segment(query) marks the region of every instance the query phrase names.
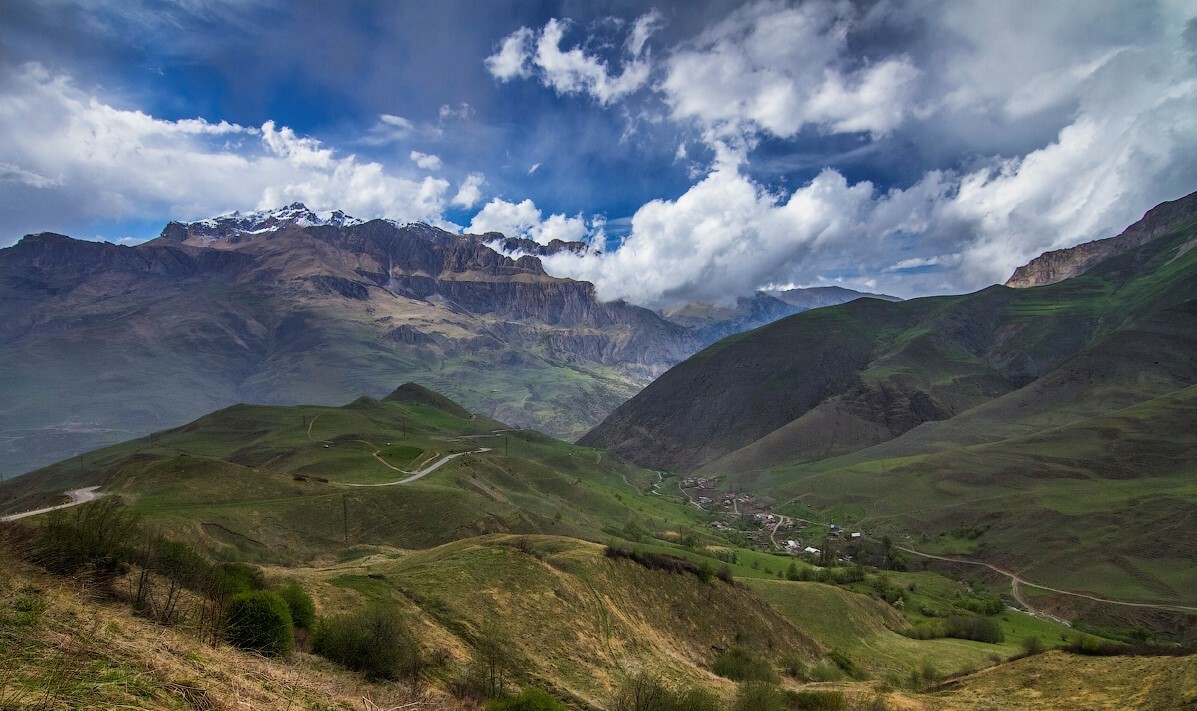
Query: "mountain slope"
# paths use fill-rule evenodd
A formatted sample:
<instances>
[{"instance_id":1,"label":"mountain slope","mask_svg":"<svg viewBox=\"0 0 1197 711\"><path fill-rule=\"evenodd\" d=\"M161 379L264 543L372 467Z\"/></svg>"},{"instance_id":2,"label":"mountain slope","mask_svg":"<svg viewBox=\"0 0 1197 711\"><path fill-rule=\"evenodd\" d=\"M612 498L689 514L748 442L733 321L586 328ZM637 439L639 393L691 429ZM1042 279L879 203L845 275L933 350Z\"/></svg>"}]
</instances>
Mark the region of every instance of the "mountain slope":
<instances>
[{"instance_id":1,"label":"mountain slope","mask_svg":"<svg viewBox=\"0 0 1197 711\"><path fill-rule=\"evenodd\" d=\"M1017 268L1005 285L1018 288L1046 285L1079 275L1100 261L1133 249L1180 225L1197 217L1197 193L1177 200L1163 203L1146 213L1142 219L1129 227L1121 234L1115 237L1093 241L1065 249L1046 252L1025 265Z\"/></svg>"},{"instance_id":2,"label":"mountain slope","mask_svg":"<svg viewBox=\"0 0 1197 711\"><path fill-rule=\"evenodd\" d=\"M927 298L892 304L868 299L800 314L755 331L731 337L700 352L658 379L581 440L585 445L609 448L640 465L679 471L692 470L747 447L754 447L752 465L825 459L888 441L926 422L946 420L1005 395L1020 392L1006 402L1024 402L1015 409L1057 410L1062 400L1105 402L1108 397L1123 406L1197 382L1193 353L1194 253L1187 248L1197 233L1188 222L1153 241L1107 261L1080 277L1038 289L1018 290L997 286L966 296Z\"/></svg>"},{"instance_id":3,"label":"mountain slope","mask_svg":"<svg viewBox=\"0 0 1197 711\"><path fill-rule=\"evenodd\" d=\"M11 474L98 446L181 423L235 402L336 404L362 393L381 397L396 381L417 380L464 402L466 406L520 426L533 425L559 435L577 435L665 369L699 347L694 335L649 311L620 302L600 303L591 284L547 276L536 256L507 257L490 247L501 235L457 236L428 226L354 220L340 213L317 215L298 204L282 210L168 225L159 238L136 247L84 242L53 234L30 235L0 253L0 353L9 375L0 384L0 469Z\"/></svg>"},{"instance_id":4,"label":"mountain slope","mask_svg":"<svg viewBox=\"0 0 1197 711\"><path fill-rule=\"evenodd\" d=\"M830 520L909 539L922 552L972 555L1046 585L1124 601L1196 606L1192 534L1197 517L1197 438L1197 226L1197 220L1187 220L1139 245L1091 266L1079 276L1035 289L993 287L974 294L889 304L865 300L802 314L725 340L675 367L581 440L583 444L612 447L631 462L718 478L727 490L751 491L794 506L788 513L808 517L824 511ZM1191 631L1193 619L1105 604L1093 618L1120 625ZM1046 595L1046 604L1071 617L1078 607L1074 598Z\"/></svg>"},{"instance_id":5,"label":"mountain slope","mask_svg":"<svg viewBox=\"0 0 1197 711\"><path fill-rule=\"evenodd\" d=\"M815 287L770 291L757 291L750 297L739 297L734 304L723 307L702 303L691 303L660 311L661 315L668 321L686 327L695 333L705 346L728 336L768 324L790 315L815 308L845 303L860 298L877 298L889 301L899 301L896 297L867 293L836 287Z\"/></svg>"}]
</instances>

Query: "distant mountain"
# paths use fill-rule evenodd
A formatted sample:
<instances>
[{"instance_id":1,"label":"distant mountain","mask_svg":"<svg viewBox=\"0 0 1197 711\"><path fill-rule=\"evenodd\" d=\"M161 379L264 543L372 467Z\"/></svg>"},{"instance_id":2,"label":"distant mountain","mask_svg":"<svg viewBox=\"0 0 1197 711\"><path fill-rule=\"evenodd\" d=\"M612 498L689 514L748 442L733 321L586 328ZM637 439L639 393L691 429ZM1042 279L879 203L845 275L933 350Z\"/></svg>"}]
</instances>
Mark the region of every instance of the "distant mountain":
<instances>
[{"instance_id":1,"label":"distant mountain","mask_svg":"<svg viewBox=\"0 0 1197 711\"><path fill-rule=\"evenodd\" d=\"M897 297L855 291L838 287L816 287L769 291L757 291L750 297L740 297L730 306L720 306L698 302L693 302L677 307L663 309L660 313L665 319L692 330L705 346L727 336L762 326L790 315L815 308L848 302L860 298L876 298L889 301L899 301Z\"/></svg>"},{"instance_id":2,"label":"distant mountain","mask_svg":"<svg viewBox=\"0 0 1197 711\"><path fill-rule=\"evenodd\" d=\"M561 249L582 250L586 245L559 243L544 246L499 235L455 235L428 225L358 220L340 212L316 213L297 203L282 209L168 224L157 239L134 247L82 241L50 233L30 235L0 253L0 354L7 376L0 380L0 468L9 475L91 448L181 423L234 402L336 404L362 393L383 396L396 381L414 380L443 391L475 411L563 436L577 436L657 375L701 346L697 336L648 310L621 302L600 303L591 284L546 275L537 256Z\"/></svg>"},{"instance_id":3,"label":"distant mountain","mask_svg":"<svg viewBox=\"0 0 1197 711\"><path fill-rule=\"evenodd\" d=\"M1106 258L1120 254L1140 246L1177 227L1197 219L1197 192L1178 200L1162 203L1146 213L1143 218L1115 237L1088 242L1071 248L1046 252L1025 265L1017 268L1005 285L1010 287L1021 288L1052 284L1080 274Z\"/></svg>"}]
</instances>

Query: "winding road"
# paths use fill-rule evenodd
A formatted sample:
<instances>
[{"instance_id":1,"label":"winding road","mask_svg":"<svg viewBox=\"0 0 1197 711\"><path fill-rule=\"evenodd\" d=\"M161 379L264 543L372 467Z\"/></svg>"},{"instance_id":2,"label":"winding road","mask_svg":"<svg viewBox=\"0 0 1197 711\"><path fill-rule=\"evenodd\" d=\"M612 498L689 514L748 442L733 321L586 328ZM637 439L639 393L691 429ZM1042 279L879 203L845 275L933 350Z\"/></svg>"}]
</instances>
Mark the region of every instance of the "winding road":
<instances>
[{"instance_id":1,"label":"winding road","mask_svg":"<svg viewBox=\"0 0 1197 711\"><path fill-rule=\"evenodd\" d=\"M431 465L423 469L413 473L407 478L390 482L372 484L350 483L345 484L345 486L358 487L374 487L391 486L405 484L419 479L431 473L443 465L455 458L468 454L473 454L491 451L490 447L480 449L446 455Z\"/></svg>"},{"instance_id":2,"label":"winding road","mask_svg":"<svg viewBox=\"0 0 1197 711\"><path fill-rule=\"evenodd\" d=\"M894 544L894 548L917 556L954 563L984 567L1010 579L1013 597L1033 614L1039 614L1058 619L1044 613L1036 611L1022 595L1021 586L1032 587L1064 595L1102 603L1133 607L1173 611L1197 612L1197 607L1165 604L1134 602L1110 599L1092 595L1059 589L1025 580L1017 574L988 563L926 553L918 551L910 547Z\"/></svg>"},{"instance_id":3,"label":"winding road","mask_svg":"<svg viewBox=\"0 0 1197 711\"><path fill-rule=\"evenodd\" d=\"M68 503L0 517L0 522L8 522L75 506L101 498L107 494L98 491L99 486L92 486L65 492L72 500Z\"/></svg>"}]
</instances>

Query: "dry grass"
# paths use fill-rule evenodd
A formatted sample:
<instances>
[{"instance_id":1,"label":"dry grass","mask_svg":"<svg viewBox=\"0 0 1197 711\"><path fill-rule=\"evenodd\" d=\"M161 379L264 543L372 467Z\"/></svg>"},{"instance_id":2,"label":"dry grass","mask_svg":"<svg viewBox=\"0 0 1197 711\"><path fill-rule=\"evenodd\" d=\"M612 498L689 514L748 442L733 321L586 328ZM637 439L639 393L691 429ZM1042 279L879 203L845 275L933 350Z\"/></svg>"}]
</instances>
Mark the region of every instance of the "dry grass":
<instances>
[{"instance_id":1,"label":"dry grass","mask_svg":"<svg viewBox=\"0 0 1197 711\"><path fill-rule=\"evenodd\" d=\"M287 659L268 659L228 647L203 644L184 630L164 627L133 616L124 605L89 599L88 592L74 581L63 581L16 562L0 551L0 562L7 574L0 581L0 708L74 709L79 708L220 710L225 709L338 709L389 708L420 701L409 709L465 709L459 701L438 695L416 700L398 685L371 684L314 656L298 653Z\"/></svg>"}]
</instances>

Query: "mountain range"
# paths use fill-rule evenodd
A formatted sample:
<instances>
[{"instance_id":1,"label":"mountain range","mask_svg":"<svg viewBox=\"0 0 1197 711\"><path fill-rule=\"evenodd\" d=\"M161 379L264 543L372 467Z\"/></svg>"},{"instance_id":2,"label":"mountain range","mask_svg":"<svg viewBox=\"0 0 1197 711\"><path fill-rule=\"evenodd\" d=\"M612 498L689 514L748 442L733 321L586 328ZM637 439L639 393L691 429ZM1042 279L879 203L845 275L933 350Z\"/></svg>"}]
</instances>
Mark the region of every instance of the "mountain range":
<instances>
[{"instance_id":1,"label":"mountain range","mask_svg":"<svg viewBox=\"0 0 1197 711\"><path fill-rule=\"evenodd\" d=\"M297 203L281 209L167 224L158 238L133 247L83 241L52 233L29 235L0 252L0 354L9 376L0 381L0 471L13 475L76 453L184 422L234 402L339 404L363 393L381 397L398 382L415 380L446 393L478 412L565 437L576 438L662 372L716 338L804 308L796 291L789 302L758 295L770 308L712 311L697 320L674 322L631 303L599 301L592 284L546 275L539 258L561 250L586 250L588 245L555 241L546 245L498 234L458 235L427 225L356 219L338 211L318 214ZM844 289L819 303L859 296Z\"/></svg>"}]
</instances>

